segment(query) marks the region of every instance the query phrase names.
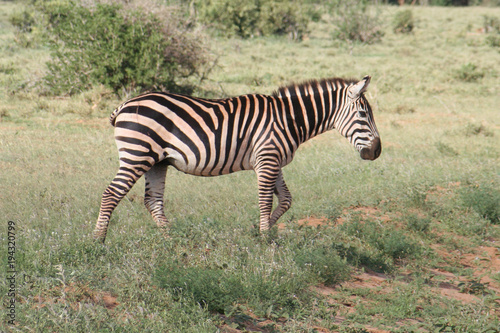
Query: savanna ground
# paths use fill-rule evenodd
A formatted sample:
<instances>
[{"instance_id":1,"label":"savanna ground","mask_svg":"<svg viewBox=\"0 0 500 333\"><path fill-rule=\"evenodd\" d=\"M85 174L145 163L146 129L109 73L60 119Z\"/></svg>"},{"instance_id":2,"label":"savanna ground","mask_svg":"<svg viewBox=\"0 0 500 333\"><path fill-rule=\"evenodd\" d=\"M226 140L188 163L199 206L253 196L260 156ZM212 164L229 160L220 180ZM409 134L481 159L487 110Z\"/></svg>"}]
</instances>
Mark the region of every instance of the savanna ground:
<instances>
[{"instance_id":1,"label":"savanna ground","mask_svg":"<svg viewBox=\"0 0 500 333\"><path fill-rule=\"evenodd\" d=\"M307 38L300 43L272 36L245 40L214 38L212 48L220 55L219 65L199 88L198 96L219 97L252 92L270 93L280 85L313 78L373 76L367 96L372 104L383 145L382 157L373 162L362 161L345 139L333 132L315 138L300 148L293 163L283 172L294 198L294 205L270 234L262 238L257 231L258 212L255 174L247 172L208 179L184 175L172 169L167 175L166 212L172 223L170 238L164 238L142 205L144 182L139 182L114 213L105 247L91 239L102 193L117 171L117 155L107 115L123 100L100 88L67 98L39 96L29 88L43 74L49 55L43 46L25 49L14 42L14 32L6 18L18 5L0 1L0 194L2 267L8 266L7 221L15 222L16 313L15 326L7 325L9 283L6 272L0 281L2 300L1 331L31 332L499 332L500 300L499 151L500 123L499 48L487 44L483 26L483 15L500 17L500 8L471 7L463 8L411 7L417 22L413 34L395 35L390 25L398 7L381 7L385 34L380 43L369 45L343 43L330 38L330 27L323 22L314 23Z\"/></svg>"}]
</instances>

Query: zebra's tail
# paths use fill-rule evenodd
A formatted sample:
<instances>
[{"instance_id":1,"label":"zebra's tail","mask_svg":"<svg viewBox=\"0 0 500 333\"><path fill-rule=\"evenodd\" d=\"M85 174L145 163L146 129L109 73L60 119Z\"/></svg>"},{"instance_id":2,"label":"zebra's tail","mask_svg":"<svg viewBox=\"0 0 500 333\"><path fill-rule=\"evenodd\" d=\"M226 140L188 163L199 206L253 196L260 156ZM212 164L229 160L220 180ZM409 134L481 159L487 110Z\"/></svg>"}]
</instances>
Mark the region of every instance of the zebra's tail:
<instances>
[{"instance_id":1,"label":"zebra's tail","mask_svg":"<svg viewBox=\"0 0 500 333\"><path fill-rule=\"evenodd\" d=\"M114 126L115 124L115 120L120 111L121 111L126 103L125 103L121 105L112 112L109 119L111 125Z\"/></svg>"}]
</instances>

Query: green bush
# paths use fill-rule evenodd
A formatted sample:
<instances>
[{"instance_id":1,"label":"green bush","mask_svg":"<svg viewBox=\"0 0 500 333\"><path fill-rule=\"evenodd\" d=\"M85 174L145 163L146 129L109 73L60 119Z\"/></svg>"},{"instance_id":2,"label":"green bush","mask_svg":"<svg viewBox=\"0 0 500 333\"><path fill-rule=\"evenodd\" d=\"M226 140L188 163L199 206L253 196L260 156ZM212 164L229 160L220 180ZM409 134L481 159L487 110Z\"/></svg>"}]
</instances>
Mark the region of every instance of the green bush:
<instances>
[{"instance_id":1,"label":"green bush","mask_svg":"<svg viewBox=\"0 0 500 333\"><path fill-rule=\"evenodd\" d=\"M101 84L111 88L114 92L139 90L160 89L182 91L187 85L186 79L196 74L208 61L205 50L202 45L187 33L179 28L178 24L168 12L160 11L155 14L142 7L124 8L120 5L99 3L87 7L79 3L71 1L39 2L38 7L46 16L51 47L52 59L48 64L48 73L44 79L53 94L71 94L89 89L94 85Z\"/></svg>"},{"instance_id":2,"label":"green bush","mask_svg":"<svg viewBox=\"0 0 500 333\"><path fill-rule=\"evenodd\" d=\"M327 285L335 285L347 279L350 275L350 270L345 260L342 259L338 254L336 250L330 247L308 247L296 256L295 260L298 266L308 269L310 271L319 278L321 282Z\"/></svg>"},{"instance_id":3,"label":"green bush","mask_svg":"<svg viewBox=\"0 0 500 333\"><path fill-rule=\"evenodd\" d=\"M243 286L241 282L237 277L226 274L221 270L194 268L196 267L183 269L178 267L173 266L163 270L158 274L161 287L171 290L175 294L179 295L183 293L187 293L191 295L195 302L207 307L209 311L215 311L220 313L224 313L224 309L232 305L232 304L245 296Z\"/></svg>"},{"instance_id":4,"label":"green bush","mask_svg":"<svg viewBox=\"0 0 500 333\"><path fill-rule=\"evenodd\" d=\"M493 32L500 33L500 20L498 17L486 15L483 15L483 28L485 33Z\"/></svg>"},{"instance_id":5,"label":"green bush","mask_svg":"<svg viewBox=\"0 0 500 333\"><path fill-rule=\"evenodd\" d=\"M334 0L330 6L332 14L333 22L337 29L333 32L333 37L337 39L356 42L372 43L380 41L383 35L381 28L381 23L377 15L370 10L374 7L370 7L367 0Z\"/></svg>"},{"instance_id":6,"label":"green bush","mask_svg":"<svg viewBox=\"0 0 500 333\"><path fill-rule=\"evenodd\" d=\"M380 253L393 259L398 259L414 257L421 253L421 249L419 245L408 237L401 231L396 229L385 227L374 222L369 221L365 222L355 221L346 225L345 229L348 234L355 236L377 249Z\"/></svg>"},{"instance_id":7,"label":"green bush","mask_svg":"<svg viewBox=\"0 0 500 333\"><path fill-rule=\"evenodd\" d=\"M469 0L429 0L429 5L436 6L465 6L469 5Z\"/></svg>"},{"instance_id":8,"label":"green bush","mask_svg":"<svg viewBox=\"0 0 500 333\"><path fill-rule=\"evenodd\" d=\"M492 222L490 223L499 224L500 222L500 190L497 189L488 185L476 185L465 188L461 190L461 197L463 204L467 207L472 209L482 217Z\"/></svg>"},{"instance_id":9,"label":"green bush","mask_svg":"<svg viewBox=\"0 0 500 333\"><path fill-rule=\"evenodd\" d=\"M430 218L426 217L421 217L415 214L411 214L406 217L407 225L410 230L413 230L419 232L427 232L429 229L431 221Z\"/></svg>"},{"instance_id":10,"label":"green bush","mask_svg":"<svg viewBox=\"0 0 500 333\"><path fill-rule=\"evenodd\" d=\"M9 21L18 31L23 32L31 32L35 23L34 13L33 12L26 9L24 10L19 12L15 12L9 16Z\"/></svg>"},{"instance_id":11,"label":"green bush","mask_svg":"<svg viewBox=\"0 0 500 333\"><path fill-rule=\"evenodd\" d=\"M309 13L299 1L273 0L253 0L249 1L245 0L201 0L196 3L198 11L198 17L202 23L212 26L218 30L222 35L231 36L235 35L241 37L246 38L257 35L288 35L293 39L301 39L306 30L309 19L308 14Z\"/></svg>"},{"instance_id":12,"label":"green bush","mask_svg":"<svg viewBox=\"0 0 500 333\"><path fill-rule=\"evenodd\" d=\"M500 47L500 33L494 33L489 35L488 35L485 40L487 45L493 47Z\"/></svg>"},{"instance_id":13,"label":"green bush","mask_svg":"<svg viewBox=\"0 0 500 333\"><path fill-rule=\"evenodd\" d=\"M26 48L31 47L38 44L41 42L43 33L39 26L38 26L40 18L36 11L31 7L27 7L22 10L13 13L8 17L9 21L15 28L15 40L17 44L21 46Z\"/></svg>"},{"instance_id":14,"label":"green bush","mask_svg":"<svg viewBox=\"0 0 500 333\"><path fill-rule=\"evenodd\" d=\"M195 267L181 267L173 265L166 265L156 270L156 280L160 287L170 291L179 298L186 297L192 298L194 302L206 307L209 311L221 313L228 313L235 304L247 304L248 300L252 300L254 309L259 309L263 312L270 308L274 308L274 311L292 313L300 307L300 301L307 301L307 298L297 298L306 293L309 283L306 279L306 275L299 276L291 274L286 270L282 269L273 270L270 274L262 274L249 267L236 271Z\"/></svg>"},{"instance_id":15,"label":"green bush","mask_svg":"<svg viewBox=\"0 0 500 333\"><path fill-rule=\"evenodd\" d=\"M485 33L489 33L485 40L487 45L491 46L492 47L500 47L500 19L496 17L487 15L483 15L483 28Z\"/></svg>"},{"instance_id":16,"label":"green bush","mask_svg":"<svg viewBox=\"0 0 500 333\"><path fill-rule=\"evenodd\" d=\"M405 10L397 12L395 16L394 15L393 26L393 31L396 33L411 33L413 30L415 24L412 10L408 9Z\"/></svg>"}]
</instances>

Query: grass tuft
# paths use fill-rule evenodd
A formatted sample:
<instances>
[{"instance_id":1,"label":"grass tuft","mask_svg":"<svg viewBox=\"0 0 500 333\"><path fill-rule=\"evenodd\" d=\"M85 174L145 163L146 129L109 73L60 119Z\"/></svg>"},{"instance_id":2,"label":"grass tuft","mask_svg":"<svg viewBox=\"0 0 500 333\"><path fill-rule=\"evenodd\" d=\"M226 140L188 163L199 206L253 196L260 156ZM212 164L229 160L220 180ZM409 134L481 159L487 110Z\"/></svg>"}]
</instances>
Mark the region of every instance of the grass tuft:
<instances>
[{"instance_id":1,"label":"grass tuft","mask_svg":"<svg viewBox=\"0 0 500 333\"><path fill-rule=\"evenodd\" d=\"M463 205L473 210L482 217L494 224L500 224L500 190L489 185L480 184L482 185L473 185L462 189L460 193Z\"/></svg>"},{"instance_id":2,"label":"grass tuft","mask_svg":"<svg viewBox=\"0 0 500 333\"><path fill-rule=\"evenodd\" d=\"M453 77L457 80L465 82L476 82L483 78L485 75L485 71L479 68L480 67L475 64L470 62L468 63L463 65L459 68L454 70L453 75Z\"/></svg>"}]
</instances>

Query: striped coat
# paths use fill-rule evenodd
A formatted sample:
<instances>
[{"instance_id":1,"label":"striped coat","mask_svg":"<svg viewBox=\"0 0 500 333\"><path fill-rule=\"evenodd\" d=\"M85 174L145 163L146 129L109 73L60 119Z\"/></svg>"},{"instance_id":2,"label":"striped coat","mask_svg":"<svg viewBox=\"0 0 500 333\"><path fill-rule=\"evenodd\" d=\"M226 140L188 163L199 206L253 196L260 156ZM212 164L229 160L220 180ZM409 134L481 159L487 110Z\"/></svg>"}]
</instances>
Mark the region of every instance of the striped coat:
<instances>
[{"instance_id":1,"label":"striped coat","mask_svg":"<svg viewBox=\"0 0 500 333\"><path fill-rule=\"evenodd\" d=\"M381 154L381 143L370 106L363 93L369 85L370 76L360 81L337 79L328 79L280 88L272 96L255 94L217 100L212 100L159 92L143 94L124 103L112 113L110 120L115 129L115 137L119 153L120 166L117 174L104 193L94 236L104 242L111 212L140 177L144 174L146 181L145 204L159 227L165 228L169 224L164 214L163 199L167 167L171 166L185 173L200 176L215 176L252 169L256 172L259 190L260 230L264 231L270 228L291 205L291 196L284 181L281 169L291 162L299 145L309 139L328 130L335 128L350 141L364 159L373 160ZM271 213L273 194L277 196L279 203L275 211Z\"/></svg>"}]
</instances>

